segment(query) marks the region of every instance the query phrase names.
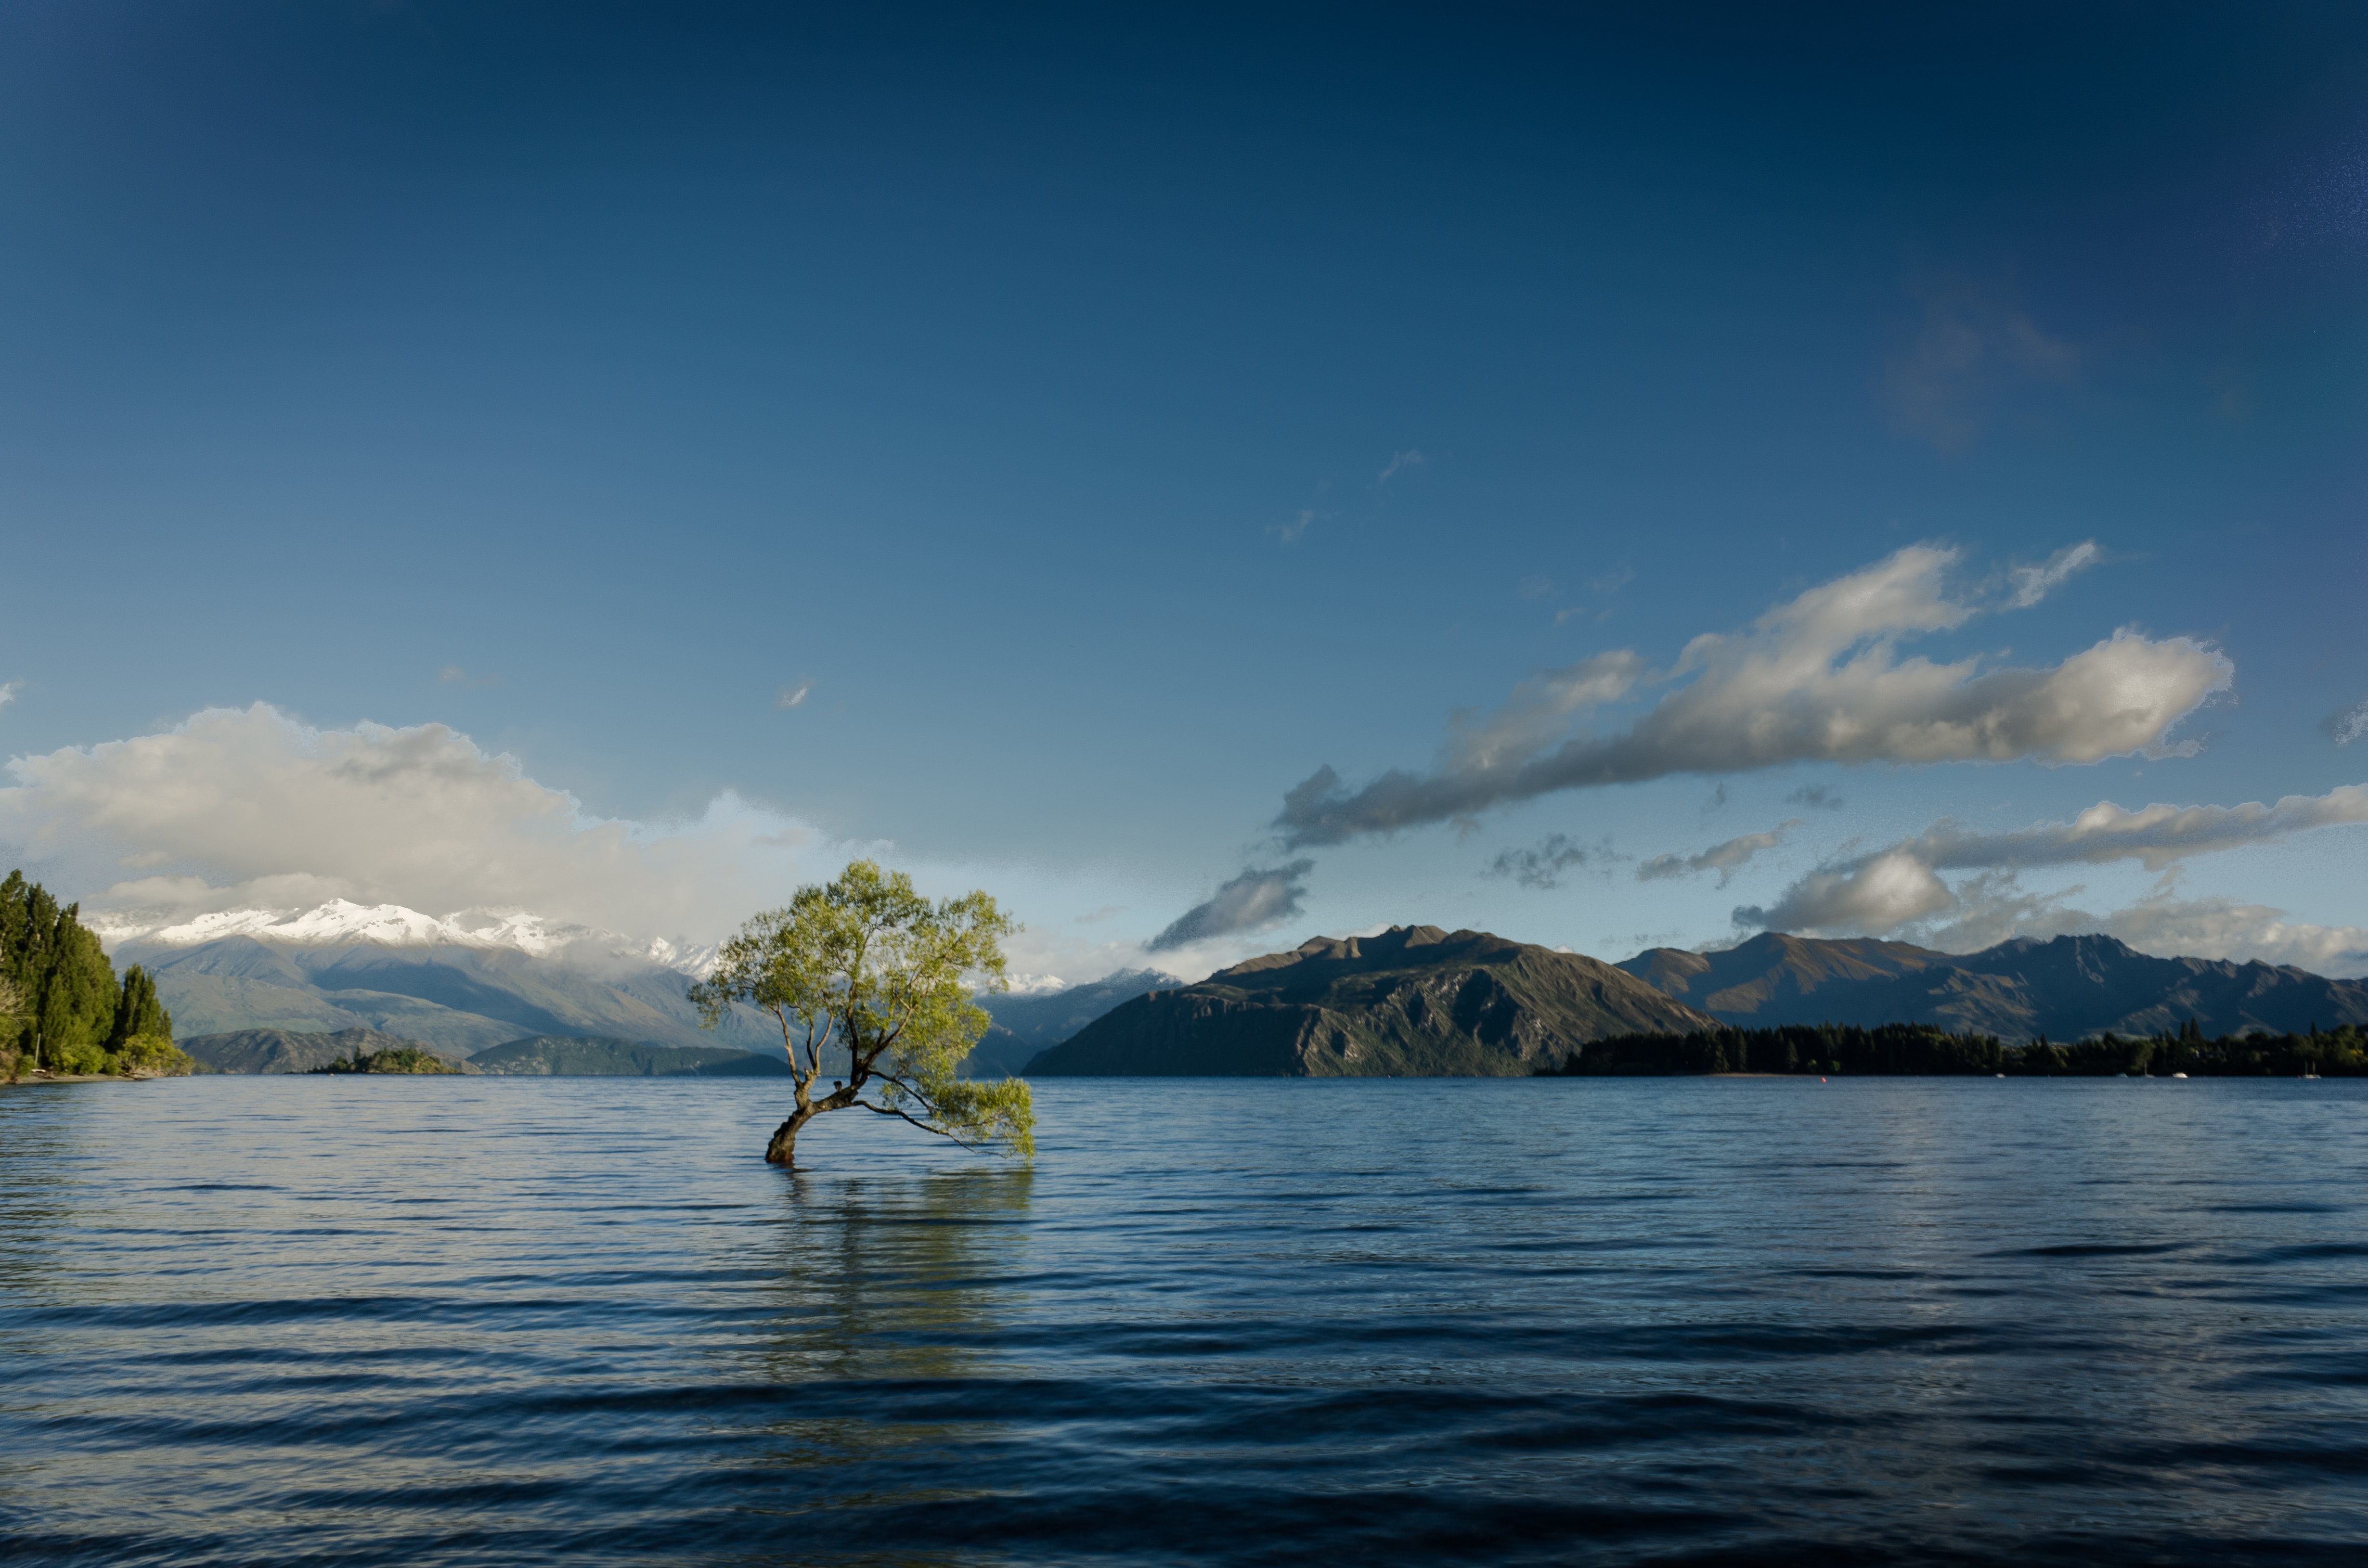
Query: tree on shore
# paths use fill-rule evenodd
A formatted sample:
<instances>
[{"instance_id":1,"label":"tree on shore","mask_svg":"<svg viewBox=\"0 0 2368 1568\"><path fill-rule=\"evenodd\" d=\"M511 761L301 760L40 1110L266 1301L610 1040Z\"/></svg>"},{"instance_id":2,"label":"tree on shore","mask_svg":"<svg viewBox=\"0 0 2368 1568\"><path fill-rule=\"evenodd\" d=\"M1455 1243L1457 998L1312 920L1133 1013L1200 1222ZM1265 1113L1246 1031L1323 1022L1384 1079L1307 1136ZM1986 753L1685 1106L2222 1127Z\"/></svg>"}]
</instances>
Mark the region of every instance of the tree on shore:
<instances>
[{"instance_id":1,"label":"tree on shore","mask_svg":"<svg viewBox=\"0 0 2368 1568\"><path fill-rule=\"evenodd\" d=\"M897 1119L967 1147L1032 1155L1032 1103L1027 1084L1016 1078L990 1084L958 1077L958 1068L990 1023L972 996L1008 989L1001 940L1019 928L984 891L933 903L916 892L909 878L867 860L852 863L831 883L801 887L786 907L757 915L723 946L716 971L688 993L712 1028L738 1003L771 1014L780 1026L794 1078L794 1108L767 1145L767 1162L793 1168L797 1134L817 1115L856 1108ZM826 1051L847 1053L846 1077L821 1090Z\"/></svg>"},{"instance_id":2,"label":"tree on shore","mask_svg":"<svg viewBox=\"0 0 2368 1568\"><path fill-rule=\"evenodd\" d=\"M65 1074L186 1072L191 1062L171 1044L172 1024L151 976L135 964L119 979L96 934L80 923L78 904L62 904L43 888L13 870L0 884L0 982L16 998L0 1008L0 1049L14 1048L18 1064Z\"/></svg>"}]
</instances>

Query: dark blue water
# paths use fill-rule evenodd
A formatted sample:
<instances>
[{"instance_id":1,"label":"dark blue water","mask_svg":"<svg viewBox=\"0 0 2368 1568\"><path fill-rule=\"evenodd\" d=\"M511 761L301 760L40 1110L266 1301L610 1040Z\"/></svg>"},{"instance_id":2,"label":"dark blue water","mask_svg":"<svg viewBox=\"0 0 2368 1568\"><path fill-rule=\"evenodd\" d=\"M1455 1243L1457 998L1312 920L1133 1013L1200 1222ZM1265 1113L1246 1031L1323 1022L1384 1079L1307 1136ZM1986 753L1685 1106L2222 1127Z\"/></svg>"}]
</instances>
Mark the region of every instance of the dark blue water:
<instances>
[{"instance_id":1,"label":"dark blue water","mask_svg":"<svg viewBox=\"0 0 2368 1568\"><path fill-rule=\"evenodd\" d=\"M791 1178L757 1161L780 1091L749 1082L316 1077L0 1089L0 1553L14 1562L223 1563L2118 1562L2352 1562L2368 1535L2368 1084L2014 1080L1053 1083L1038 1086L1042 1153L1031 1170L984 1163L871 1118L827 1118L801 1145L814 1169Z\"/></svg>"}]
</instances>

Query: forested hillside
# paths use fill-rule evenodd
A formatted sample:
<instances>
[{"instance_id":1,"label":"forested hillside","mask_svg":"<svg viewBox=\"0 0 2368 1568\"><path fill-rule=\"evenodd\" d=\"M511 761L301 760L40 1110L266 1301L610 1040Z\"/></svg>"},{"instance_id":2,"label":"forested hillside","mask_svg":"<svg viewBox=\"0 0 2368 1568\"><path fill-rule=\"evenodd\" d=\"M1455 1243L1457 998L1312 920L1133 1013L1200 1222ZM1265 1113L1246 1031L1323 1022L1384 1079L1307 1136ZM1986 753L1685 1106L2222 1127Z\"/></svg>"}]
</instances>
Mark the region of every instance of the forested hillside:
<instances>
[{"instance_id":1,"label":"forested hillside","mask_svg":"<svg viewBox=\"0 0 2368 1568\"><path fill-rule=\"evenodd\" d=\"M0 1077L41 1068L61 1074L187 1071L188 1061L171 1043L171 1021L150 975L135 964L118 978L96 935L79 922L79 904L61 904L46 890L13 870L0 886Z\"/></svg>"}]
</instances>

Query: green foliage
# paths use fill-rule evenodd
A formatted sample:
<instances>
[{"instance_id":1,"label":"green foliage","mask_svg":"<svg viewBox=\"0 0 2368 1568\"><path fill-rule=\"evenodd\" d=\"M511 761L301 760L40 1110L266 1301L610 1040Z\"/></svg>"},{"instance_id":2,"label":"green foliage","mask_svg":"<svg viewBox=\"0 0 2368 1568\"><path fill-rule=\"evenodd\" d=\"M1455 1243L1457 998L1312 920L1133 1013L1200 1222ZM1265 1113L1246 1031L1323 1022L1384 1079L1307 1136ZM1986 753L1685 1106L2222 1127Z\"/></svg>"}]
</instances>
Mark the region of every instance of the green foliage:
<instances>
[{"instance_id":1,"label":"green foliage","mask_svg":"<svg viewBox=\"0 0 2368 1568\"><path fill-rule=\"evenodd\" d=\"M48 1070L60 1075L98 1075L111 1072L114 1060L102 1045L85 1040L72 1040L65 1044L49 1047L44 1053L44 1063Z\"/></svg>"},{"instance_id":2,"label":"green foliage","mask_svg":"<svg viewBox=\"0 0 2368 1568\"><path fill-rule=\"evenodd\" d=\"M22 1009L13 1021L16 1044L41 1058L37 1064L62 1071L59 1062L82 1060L80 1046L103 1047L112 1033L120 988L96 936L78 922L78 905L62 905L39 884L29 884L14 870L0 886L0 970L20 996Z\"/></svg>"},{"instance_id":3,"label":"green foliage","mask_svg":"<svg viewBox=\"0 0 2368 1568\"><path fill-rule=\"evenodd\" d=\"M1008 989L1001 939L1019 929L983 891L933 903L916 892L908 876L859 860L830 883L800 888L787 907L757 915L722 949L716 971L688 993L711 1028L740 1004L769 1013L779 1021L795 1080L795 1109L768 1155L787 1164L797 1130L816 1113L858 1108L894 1116L966 1145L1032 1155L1032 1105L1027 1084L1015 1078L991 1083L958 1078L959 1065L988 1027L989 1017L972 996ZM826 1093L818 1091L826 1059L845 1052L847 1077Z\"/></svg>"},{"instance_id":4,"label":"green foliage","mask_svg":"<svg viewBox=\"0 0 2368 1568\"><path fill-rule=\"evenodd\" d=\"M177 1076L190 1074L197 1065L193 1058L177 1048L167 1034L142 1033L131 1036L113 1051L114 1070L126 1074L153 1076Z\"/></svg>"},{"instance_id":5,"label":"green foliage","mask_svg":"<svg viewBox=\"0 0 2368 1568\"><path fill-rule=\"evenodd\" d=\"M120 1051L128 1040L141 1036L161 1036L169 1043L173 1033L170 1017L161 1000L152 976L135 963L124 972L108 1042L108 1050Z\"/></svg>"},{"instance_id":6,"label":"green foliage","mask_svg":"<svg viewBox=\"0 0 2368 1568\"><path fill-rule=\"evenodd\" d=\"M457 1074L459 1070L434 1053L415 1046L405 1046L371 1052L356 1049L350 1055L308 1070L312 1074Z\"/></svg>"},{"instance_id":7,"label":"green foliage","mask_svg":"<svg viewBox=\"0 0 2368 1568\"><path fill-rule=\"evenodd\" d=\"M123 1062L120 1053L134 1039L161 1038L170 1051L171 1021L151 977L135 964L119 981L95 934L79 922L77 904L61 904L43 888L13 870L0 885L0 1050L16 1053L16 1072L36 1065L62 1074L149 1070Z\"/></svg>"},{"instance_id":8,"label":"green foliage","mask_svg":"<svg viewBox=\"0 0 2368 1568\"><path fill-rule=\"evenodd\" d=\"M1754 1029L1726 1028L1686 1034L1632 1034L1595 1041L1570 1052L1559 1074L1569 1075L1667 1074L1743 1072L1762 1074L2004 1074L2010 1076L2105 1076L2185 1074L2191 1076L2368 1076L2368 1034L2349 1024L2325 1035L2314 1028L2306 1035L2235 1035L2207 1041L2192 1019L2174 1035L2140 1038L2107 1034L2066 1044L2038 1038L2021 1047L2006 1046L1992 1035L1952 1034L1930 1025L1889 1024L1872 1028L1827 1025Z\"/></svg>"}]
</instances>

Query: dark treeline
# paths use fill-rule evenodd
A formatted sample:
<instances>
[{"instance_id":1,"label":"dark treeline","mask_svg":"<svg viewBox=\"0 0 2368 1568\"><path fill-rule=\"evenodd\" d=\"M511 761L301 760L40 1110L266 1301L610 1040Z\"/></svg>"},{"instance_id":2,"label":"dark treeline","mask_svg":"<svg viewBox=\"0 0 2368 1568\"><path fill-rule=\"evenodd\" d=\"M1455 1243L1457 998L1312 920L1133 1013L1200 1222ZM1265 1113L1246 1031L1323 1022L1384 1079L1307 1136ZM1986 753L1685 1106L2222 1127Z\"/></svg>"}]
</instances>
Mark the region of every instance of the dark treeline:
<instances>
[{"instance_id":1,"label":"dark treeline","mask_svg":"<svg viewBox=\"0 0 2368 1568\"><path fill-rule=\"evenodd\" d=\"M348 1055L306 1071L313 1074L456 1074L459 1070L430 1052L416 1046L393 1047L372 1053L356 1047Z\"/></svg>"},{"instance_id":2,"label":"dark treeline","mask_svg":"<svg viewBox=\"0 0 2368 1568\"><path fill-rule=\"evenodd\" d=\"M2102 1076L2131 1074L2211 1076L2368 1076L2368 1034L2349 1024L2328 1033L2233 1035L2206 1040L2192 1018L2177 1033L2145 1037L2103 1035L2068 1043L2051 1042L2044 1036L2018 1047L1990 1035L1949 1032L1930 1025L1894 1023L1872 1028L1830 1025L1718 1029L1684 1034L1633 1034L1604 1039L1571 1051L1560 1069L1541 1069L1541 1075L1634 1075L1732 1073L1821 1074Z\"/></svg>"},{"instance_id":3,"label":"dark treeline","mask_svg":"<svg viewBox=\"0 0 2368 1568\"><path fill-rule=\"evenodd\" d=\"M135 964L119 979L95 934L78 921L78 904L61 904L38 883L28 883L17 870L0 882L0 1079L36 1068L61 1074L108 1074L188 1071L188 1059L172 1045L172 1023L151 977Z\"/></svg>"}]
</instances>

